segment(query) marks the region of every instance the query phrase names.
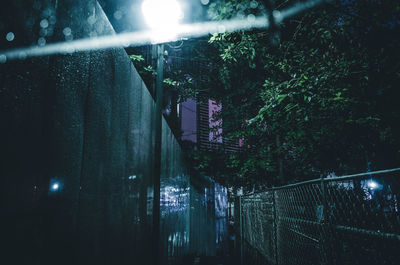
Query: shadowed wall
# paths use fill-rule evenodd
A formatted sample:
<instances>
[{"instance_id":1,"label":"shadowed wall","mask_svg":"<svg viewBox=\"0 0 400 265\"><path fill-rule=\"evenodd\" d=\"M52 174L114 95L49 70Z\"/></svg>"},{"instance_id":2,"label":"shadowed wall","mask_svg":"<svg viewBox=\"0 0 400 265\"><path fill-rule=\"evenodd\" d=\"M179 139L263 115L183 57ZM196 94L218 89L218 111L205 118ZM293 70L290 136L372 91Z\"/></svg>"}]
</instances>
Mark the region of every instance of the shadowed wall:
<instances>
[{"instance_id":1,"label":"shadowed wall","mask_svg":"<svg viewBox=\"0 0 400 265\"><path fill-rule=\"evenodd\" d=\"M200 245L206 246L215 245L215 226L214 215L196 214L206 212L201 202L211 183L193 188L183 158L181 147L163 118L162 126L161 169L161 184L160 253L153 253L153 208L154 188L153 183L155 128L155 103L124 49L121 48L24 59L0 64L0 116L2 127L0 131L1 224L0 228L2 261L11 261L15 264L151 264L155 255L160 255L163 264L181 261L183 256L190 254L196 255ZM17 37L12 44L0 40L0 48L12 48L37 43L40 34L34 31L44 15L56 16L57 22L52 26L53 34L47 38L48 42L65 41L71 35L65 34L65 28L69 28L76 39L115 33L97 1L88 0L68 1L20 1L10 2L0 21L0 31L7 31L9 25ZM195 193L200 199L195 205L191 200ZM206 229L211 231L207 237L200 235ZM24 25L23 21L34 21L31 26ZM211 218L210 220L197 220L192 217ZM190 245L189 240L196 240L196 245ZM207 211L213 212L213 202Z\"/></svg>"}]
</instances>

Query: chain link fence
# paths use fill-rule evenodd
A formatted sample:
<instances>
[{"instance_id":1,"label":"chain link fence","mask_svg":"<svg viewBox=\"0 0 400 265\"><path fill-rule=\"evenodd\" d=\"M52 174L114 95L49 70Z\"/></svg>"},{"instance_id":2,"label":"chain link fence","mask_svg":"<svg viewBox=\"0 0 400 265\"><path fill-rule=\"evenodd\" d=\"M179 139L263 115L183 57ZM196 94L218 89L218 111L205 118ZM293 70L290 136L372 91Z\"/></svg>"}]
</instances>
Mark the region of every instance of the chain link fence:
<instances>
[{"instance_id":1,"label":"chain link fence","mask_svg":"<svg viewBox=\"0 0 400 265\"><path fill-rule=\"evenodd\" d=\"M236 220L236 227L241 264L278 264L282 265L291 264L398 264L400 256L400 169L386 170L339 177L328 177L270 189L260 193L237 197L235 204Z\"/></svg>"}]
</instances>

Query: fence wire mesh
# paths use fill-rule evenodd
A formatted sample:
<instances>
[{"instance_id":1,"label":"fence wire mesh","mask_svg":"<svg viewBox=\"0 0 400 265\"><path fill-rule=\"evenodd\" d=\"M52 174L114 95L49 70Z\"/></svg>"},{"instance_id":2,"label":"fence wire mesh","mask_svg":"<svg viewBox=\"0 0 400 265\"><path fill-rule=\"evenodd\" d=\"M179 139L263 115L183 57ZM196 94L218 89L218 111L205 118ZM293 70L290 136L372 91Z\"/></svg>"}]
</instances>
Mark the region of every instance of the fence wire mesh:
<instances>
[{"instance_id":1,"label":"fence wire mesh","mask_svg":"<svg viewBox=\"0 0 400 265\"><path fill-rule=\"evenodd\" d=\"M239 214L237 230L240 237L240 245L242 257L242 264L248 264L249 251L256 252L262 259L257 258L257 264L398 264L400 245L400 214L399 210L400 184L400 168L341 177L324 178L271 189L261 193L243 196L237 201Z\"/></svg>"}]
</instances>

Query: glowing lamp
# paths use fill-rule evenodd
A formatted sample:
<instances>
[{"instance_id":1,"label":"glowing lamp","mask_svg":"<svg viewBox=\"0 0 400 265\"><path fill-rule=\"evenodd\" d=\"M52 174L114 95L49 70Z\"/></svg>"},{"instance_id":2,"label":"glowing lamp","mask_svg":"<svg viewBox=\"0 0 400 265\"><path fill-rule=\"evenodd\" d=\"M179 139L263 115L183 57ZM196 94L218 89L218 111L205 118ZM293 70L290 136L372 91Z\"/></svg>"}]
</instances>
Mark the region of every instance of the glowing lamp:
<instances>
[{"instance_id":1,"label":"glowing lamp","mask_svg":"<svg viewBox=\"0 0 400 265\"><path fill-rule=\"evenodd\" d=\"M370 189L376 189L378 186L377 182L376 182L372 180L369 180L367 184Z\"/></svg>"},{"instance_id":2,"label":"glowing lamp","mask_svg":"<svg viewBox=\"0 0 400 265\"><path fill-rule=\"evenodd\" d=\"M154 38L157 41L168 41L173 40L176 36L179 25L179 21L183 18L183 14L181 6L177 0L145 0L142 4L141 8L145 20L149 27L156 31Z\"/></svg>"},{"instance_id":3,"label":"glowing lamp","mask_svg":"<svg viewBox=\"0 0 400 265\"><path fill-rule=\"evenodd\" d=\"M51 187L52 192L53 191L57 191L59 188L59 184L58 183L54 183Z\"/></svg>"}]
</instances>

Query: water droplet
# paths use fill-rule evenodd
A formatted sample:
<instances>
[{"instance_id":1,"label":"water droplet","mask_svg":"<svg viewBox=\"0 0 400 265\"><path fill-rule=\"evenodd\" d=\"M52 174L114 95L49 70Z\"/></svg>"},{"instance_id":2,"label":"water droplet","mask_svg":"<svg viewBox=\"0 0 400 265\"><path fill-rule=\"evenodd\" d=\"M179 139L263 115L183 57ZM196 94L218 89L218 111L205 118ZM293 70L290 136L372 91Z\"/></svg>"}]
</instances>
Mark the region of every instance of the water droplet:
<instances>
[{"instance_id":1,"label":"water droplet","mask_svg":"<svg viewBox=\"0 0 400 265\"><path fill-rule=\"evenodd\" d=\"M255 20L255 15L254 14L250 14L247 16L247 20L250 22L254 22Z\"/></svg>"},{"instance_id":2,"label":"water droplet","mask_svg":"<svg viewBox=\"0 0 400 265\"><path fill-rule=\"evenodd\" d=\"M54 25L56 22L56 17L57 16L54 15L50 16L49 20L50 24Z\"/></svg>"},{"instance_id":3,"label":"water droplet","mask_svg":"<svg viewBox=\"0 0 400 265\"><path fill-rule=\"evenodd\" d=\"M114 14L114 18L118 20L121 19L123 14L122 13L120 10L116 11Z\"/></svg>"},{"instance_id":4,"label":"water droplet","mask_svg":"<svg viewBox=\"0 0 400 265\"><path fill-rule=\"evenodd\" d=\"M53 34L53 28L48 27L50 28L46 29L47 31L47 36L52 36Z\"/></svg>"},{"instance_id":5,"label":"water droplet","mask_svg":"<svg viewBox=\"0 0 400 265\"><path fill-rule=\"evenodd\" d=\"M41 2L39 1L35 1L33 4L33 8L37 10L40 10L41 8Z\"/></svg>"},{"instance_id":6,"label":"water droplet","mask_svg":"<svg viewBox=\"0 0 400 265\"><path fill-rule=\"evenodd\" d=\"M75 52L75 48L73 46L69 46L66 48L66 52L70 54L74 53Z\"/></svg>"},{"instance_id":7,"label":"water droplet","mask_svg":"<svg viewBox=\"0 0 400 265\"><path fill-rule=\"evenodd\" d=\"M42 28L39 33L40 36L42 37L47 36L47 29L46 28Z\"/></svg>"},{"instance_id":8,"label":"water droplet","mask_svg":"<svg viewBox=\"0 0 400 265\"><path fill-rule=\"evenodd\" d=\"M241 10L239 12L238 10L237 16L239 19L243 19L245 16L244 12Z\"/></svg>"},{"instance_id":9,"label":"water droplet","mask_svg":"<svg viewBox=\"0 0 400 265\"><path fill-rule=\"evenodd\" d=\"M7 41L11 41L10 42L14 40L15 36L13 32L8 32L6 36Z\"/></svg>"},{"instance_id":10,"label":"water droplet","mask_svg":"<svg viewBox=\"0 0 400 265\"><path fill-rule=\"evenodd\" d=\"M97 33L94 31L92 31L89 33L89 37L93 38L97 37Z\"/></svg>"},{"instance_id":11,"label":"water droplet","mask_svg":"<svg viewBox=\"0 0 400 265\"><path fill-rule=\"evenodd\" d=\"M201 4L205 5L209 4L209 0L200 0Z\"/></svg>"},{"instance_id":12,"label":"water droplet","mask_svg":"<svg viewBox=\"0 0 400 265\"><path fill-rule=\"evenodd\" d=\"M24 52L20 52L18 55L19 59L24 60L27 58L27 54Z\"/></svg>"},{"instance_id":13,"label":"water droplet","mask_svg":"<svg viewBox=\"0 0 400 265\"><path fill-rule=\"evenodd\" d=\"M48 17L52 14L52 10L49 8L45 9L42 13L43 18L44 17Z\"/></svg>"},{"instance_id":14,"label":"water droplet","mask_svg":"<svg viewBox=\"0 0 400 265\"><path fill-rule=\"evenodd\" d=\"M3 54L1 54L0 57L0 63L5 63L7 59L7 57Z\"/></svg>"},{"instance_id":15,"label":"water droplet","mask_svg":"<svg viewBox=\"0 0 400 265\"><path fill-rule=\"evenodd\" d=\"M46 42L45 38L42 37L38 39L38 44L39 46L43 46L47 43Z\"/></svg>"},{"instance_id":16,"label":"water droplet","mask_svg":"<svg viewBox=\"0 0 400 265\"><path fill-rule=\"evenodd\" d=\"M250 7L254 9L258 7L258 2L256 1L251 1L250 3Z\"/></svg>"},{"instance_id":17,"label":"water droplet","mask_svg":"<svg viewBox=\"0 0 400 265\"><path fill-rule=\"evenodd\" d=\"M43 28L47 28L49 25L49 23L47 19L43 19L42 21L41 19L40 26Z\"/></svg>"},{"instance_id":18,"label":"water droplet","mask_svg":"<svg viewBox=\"0 0 400 265\"><path fill-rule=\"evenodd\" d=\"M282 19L282 16L280 11L278 10L274 10L272 13L273 17L277 20L278 24Z\"/></svg>"},{"instance_id":19,"label":"water droplet","mask_svg":"<svg viewBox=\"0 0 400 265\"><path fill-rule=\"evenodd\" d=\"M72 41L73 39L73 35L71 34L65 36L66 41Z\"/></svg>"},{"instance_id":20,"label":"water droplet","mask_svg":"<svg viewBox=\"0 0 400 265\"><path fill-rule=\"evenodd\" d=\"M90 25L93 25L96 21L96 19L94 15L90 16L87 20Z\"/></svg>"},{"instance_id":21,"label":"water droplet","mask_svg":"<svg viewBox=\"0 0 400 265\"><path fill-rule=\"evenodd\" d=\"M68 27L67 27L63 29L63 33L66 37L67 36L71 35L72 32L70 28Z\"/></svg>"}]
</instances>

